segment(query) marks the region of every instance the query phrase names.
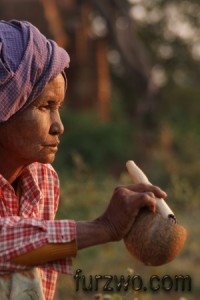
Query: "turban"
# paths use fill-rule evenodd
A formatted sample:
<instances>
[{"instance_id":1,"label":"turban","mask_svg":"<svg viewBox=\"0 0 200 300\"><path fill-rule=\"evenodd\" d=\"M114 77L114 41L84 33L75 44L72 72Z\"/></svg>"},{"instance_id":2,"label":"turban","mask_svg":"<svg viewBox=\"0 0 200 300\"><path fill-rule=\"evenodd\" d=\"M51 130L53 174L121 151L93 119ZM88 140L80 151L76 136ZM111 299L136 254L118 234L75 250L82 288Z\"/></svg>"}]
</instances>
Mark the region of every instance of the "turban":
<instances>
[{"instance_id":1,"label":"turban","mask_svg":"<svg viewBox=\"0 0 200 300\"><path fill-rule=\"evenodd\" d=\"M59 47L54 41L48 39L34 26L28 22L13 20L8 22L4 21L0 21L0 123L7 120L18 111L25 108L39 96L44 89L46 84L53 79L67 67L69 66L69 55L64 49Z\"/></svg>"}]
</instances>

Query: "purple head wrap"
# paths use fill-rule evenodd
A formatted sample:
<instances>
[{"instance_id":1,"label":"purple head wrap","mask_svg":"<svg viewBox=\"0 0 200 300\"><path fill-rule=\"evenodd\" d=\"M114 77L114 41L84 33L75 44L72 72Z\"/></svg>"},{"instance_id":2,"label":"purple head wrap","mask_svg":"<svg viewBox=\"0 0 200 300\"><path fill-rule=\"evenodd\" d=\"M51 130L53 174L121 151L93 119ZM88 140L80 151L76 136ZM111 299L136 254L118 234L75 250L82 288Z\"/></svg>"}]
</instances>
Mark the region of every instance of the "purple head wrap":
<instances>
[{"instance_id":1,"label":"purple head wrap","mask_svg":"<svg viewBox=\"0 0 200 300\"><path fill-rule=\"evenodd\" d=\"M7 120L18 111L25 108L39 96L45 87L46 84L53 79L67 67L69 66L69 56L65 50L57 45L54 41L46 39L46 37L40 33L38 29L28 22L12 20L8 22L4 21L0 21L0 123Z\"/></svg>"}]
</instances>

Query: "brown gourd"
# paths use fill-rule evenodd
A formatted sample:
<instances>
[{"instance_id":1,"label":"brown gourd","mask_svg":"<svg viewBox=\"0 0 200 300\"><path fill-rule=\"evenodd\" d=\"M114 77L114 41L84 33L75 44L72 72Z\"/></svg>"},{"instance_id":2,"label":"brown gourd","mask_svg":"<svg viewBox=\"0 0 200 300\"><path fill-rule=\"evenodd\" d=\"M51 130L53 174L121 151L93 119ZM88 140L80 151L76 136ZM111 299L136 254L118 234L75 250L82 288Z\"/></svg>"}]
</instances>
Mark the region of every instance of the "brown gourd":
<instances>
[{"instance_id":1,"label":"brown gourd","mask_svg":"<svg viewBox=\"0 0 200 300\"><path fill-rule=\"evenodd\" d=\"M163 199L156 199L156 212L154 213L150 211L146 208L142 208L139 213L131 229L124 239L124 242L129 252L137 259L144 263L145 265L154 266L162 265L171 261L179 254L185 242L187 234L186 230L182 225L177 224L175 216L169 207ZM128 161L126 165L133 183L150 183L146 176L136 165L133 161Z\"/></svg>"}]
</instances>

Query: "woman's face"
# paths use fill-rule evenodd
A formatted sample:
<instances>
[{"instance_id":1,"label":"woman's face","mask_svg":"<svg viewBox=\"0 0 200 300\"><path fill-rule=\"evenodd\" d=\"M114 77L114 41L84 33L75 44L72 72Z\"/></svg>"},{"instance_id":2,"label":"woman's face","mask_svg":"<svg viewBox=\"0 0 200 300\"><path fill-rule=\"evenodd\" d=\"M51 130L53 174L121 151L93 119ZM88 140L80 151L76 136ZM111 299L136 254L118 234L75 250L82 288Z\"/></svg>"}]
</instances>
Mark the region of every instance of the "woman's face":
<instances>
[{"instance_id":1,"label":"woman's face","mask_svg":"<svg viewBox=\"0 0 200 300\"><path fill-rule=\"evenodd\" d=\"M48 83L40 96L27 108L17 113L6 122L1 124L0 125L0 156L3 150L5 158L5 153L11 159L13 159L22 165L26 165L33 162L52 163L55 157L57 151L57 147L59 143L59 135L63 133L64 129L59 113L59 109L63 102L65 93L65 82L63 77L60 73L55 79Z\"/></svg>"}]
</instances>

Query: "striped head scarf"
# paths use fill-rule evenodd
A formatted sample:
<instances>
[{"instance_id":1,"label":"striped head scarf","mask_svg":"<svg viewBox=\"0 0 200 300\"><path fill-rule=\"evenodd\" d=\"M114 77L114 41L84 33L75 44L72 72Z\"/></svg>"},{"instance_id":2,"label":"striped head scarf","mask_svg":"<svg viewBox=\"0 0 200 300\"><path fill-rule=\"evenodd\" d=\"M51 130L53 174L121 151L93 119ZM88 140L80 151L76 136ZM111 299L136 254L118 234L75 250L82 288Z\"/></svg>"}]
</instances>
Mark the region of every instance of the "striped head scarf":
<instances>
[{"instance_id":1,"label":"striped head scarf","mask_svg":"<svg viewBox=\"0 0 200 300\"><path fill-rule=\"evenodd\" d=\"M11 21L0 21L0 123L6 121L18 111L25 108L39 96L44 89L47 83L53 79L67 67L69 66L69 55L64 49L59 47L54 41L48 39L34 26L30 22L13 20Z\"/></svg>"}]
</instances>

